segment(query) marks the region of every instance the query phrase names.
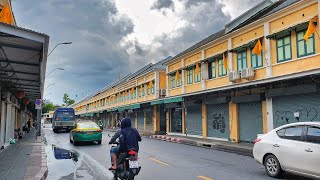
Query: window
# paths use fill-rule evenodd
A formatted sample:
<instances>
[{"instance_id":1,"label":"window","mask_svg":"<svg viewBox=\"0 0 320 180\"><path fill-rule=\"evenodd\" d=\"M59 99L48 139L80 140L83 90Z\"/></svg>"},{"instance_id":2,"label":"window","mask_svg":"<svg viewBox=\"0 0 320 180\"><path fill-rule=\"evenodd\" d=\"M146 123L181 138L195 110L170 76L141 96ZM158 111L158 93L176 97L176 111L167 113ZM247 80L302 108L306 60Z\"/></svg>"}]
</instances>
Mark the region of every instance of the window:
<instances>
[{"instance_id":1,"label":"window","mask_svg":"<svg viewBox=\"0 0 320 180\"><path fill-rule=\"evenodd\" d=\"M154 81L151 87L151 93L154 94L154 86L155 82Z\"/></svg>"},{"instance_id":2,"label":"window","mask_svg":"<svg viewBox=\"0 0 320 180\"><path fill-rule=\"evenodd\" d=\"M147 92L148 95L150 95L151 91L151 87L148 87Z\"/></svg>"},{"instance_id":3,"label":"window","mask_svg":"<svg viewBox=\"0 0 320 180\"><path fill-rule=\"evenodd\" d=\"M216 78L216 61L213 61L209 63L209 78L211 79Z\"/></svg>"},{"instance_id":4,"label":"window","mask_svg":"<svg viewBox=\"0 0 320 180\"><path fill-rule=\"evenodd\" d=\"M306 141L309 142L313 143L320 144L320 128L316 127L308 127L307 130L307 134Z\"/></svg>"},{"instance_id":5,"label":"window","mask_svg":"<svg viewBox=\"0 0 320 180\"><path fill-rule=\"evenodd\" d=\"M199 71L197 75L196 74L196 68L194 68L195 79L194 77L195 82L200 82L201 80L201 66L199 65L198 69L199 67Z\"/></svg>"},{"instance_id":6,"label":"window","mask_svg":"<svg viewBox=\"0 0 320 180\"><path fill-rule=\"evenodd\" d=\"M277 39L277 61L280 62L281 62L293 59L292 58L291 45L291 37L289 34L288 36Z\"/></svg>"},{"instance_id":7,"label":"window","mask_svg":"<svg viewBox=\"0 0 320 180\"><path fill-rule=\"evenodd\" d=\"M227 70L224 66L223 63L223 59L222 58L218 60L218 73L219 77L224 76L228 75L227 74Z\"/></svg>"},{"instance_id":8,"label":"window","mask_svg":"<svg viewBox=\"0 0 320 180\"><path fill-rule=\"evenodd\" d=\"M175 74L171 74L170 76L171 88L175 88L176 85Z\"/></svg>"},{"instance_id":9,"label":"window","mask_svg":"<svg viewBox=\"0 0 320 180\"><path fill-rule=\"evenodd\" d=\"M254 54L251 50L251 67L255 69L256 68L262 67L263 66L263 62L262 57L263 57L263 53L261 51L260 55L258 55Z\"/></svg>"},{"instance_id":10,"label":"window","mask_svg":"<svg viewBox=\"0 0 320 180\"><path fill-rule=\"evenodd\" d=\"M313 54L315 53L315 45L314 34L312 34L309 38L307 43L304 39L304 36L306 32L306 29L305 31L301 31L297 33L297 49L298 57L301 57Z\"/></svg>"},{"instance_id":11,"label":"window","mask_svg":"<svg viewBox=\"0 0 320 180\"><path fill-rule=\"evenodd\" d=\"M187 69L187 84L192 84L193 82L193 69L191 68L189 69Z\"/></svg>"},{"instance_id":12,"label":"window","mask_svg":"<svg viewBox=\"0 0 320 180\"><path fill-rule=\"evenodd\" d=\"M145 96L145 85L143 85L142 88L142 96Z\"/></svg>"},{"instance_id":13,"label":"window","mask_svg":"<svg viewBox=\"0 0 320 180\"><path fill-rule=\"evenodd\" d=\"M291 127L279 130L280 131L277 131L278 136L281 138L292 140L296 140L299 141L301 140L301 136L303 127L301 126L297 126L295 127Z\"/></svg>"},{"instance_id":14,"label":"window","mask_svg":"<svg viewBox=\"0 0 320 180\"><path fill-rule=\"evenodd\" d=\"M239 71L243 69L247 68L247 51L245 51L237 53L237 63L238 71Z\"/></svg>"}]
</instances>

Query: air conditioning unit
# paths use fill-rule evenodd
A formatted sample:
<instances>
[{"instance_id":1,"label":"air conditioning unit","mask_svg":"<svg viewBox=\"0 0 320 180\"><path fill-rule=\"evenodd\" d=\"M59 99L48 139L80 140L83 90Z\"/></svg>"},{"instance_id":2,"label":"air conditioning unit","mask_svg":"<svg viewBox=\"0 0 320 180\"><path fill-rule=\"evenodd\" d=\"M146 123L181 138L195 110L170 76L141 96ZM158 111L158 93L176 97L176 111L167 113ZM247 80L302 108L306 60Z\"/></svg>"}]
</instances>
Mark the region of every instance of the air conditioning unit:
<instances>
[{"instance_id":1,"label":"air conditioning unit","mask_svg":"<svg viewBox=\"0 0 320 180\"><path fill-rule=\"evenodd\" d=\"M248 79L254 77L254 69L252 68L247 68L242 70L241 71L241 78Z\"/></svg>"},{"instance_id":2,"label":"air conditioning unit","mask_svg":"<svg viewBox=\"0 0 320 180\"><path fill-rule=\"evenodd\" d=\"M166 96L166 89L160 89L160 96Z\"/></svg>"},{"instance_id":3,"label":"air conditioning unit","mask_svg":"<svg viewBox=\"0 0 320 180\"><path fill-rule=\"evenodd\" d=\"M239 79L240 79L240 72L238 71L231 71L233 72L229 72L228 77L229 75L229 80L230 82L234 82Z\"/></svg>"}]
</instances>

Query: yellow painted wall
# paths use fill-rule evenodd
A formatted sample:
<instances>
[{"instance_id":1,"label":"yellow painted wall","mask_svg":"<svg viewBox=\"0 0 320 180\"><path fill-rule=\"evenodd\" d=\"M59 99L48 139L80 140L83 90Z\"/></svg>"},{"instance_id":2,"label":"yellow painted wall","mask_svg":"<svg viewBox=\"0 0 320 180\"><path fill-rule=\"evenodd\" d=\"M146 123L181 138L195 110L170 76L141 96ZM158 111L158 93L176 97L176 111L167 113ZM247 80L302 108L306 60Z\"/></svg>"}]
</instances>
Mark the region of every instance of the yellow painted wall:
<instances>
[{"instance_id":1,"label":"yellow painted wall","mask_svg":"<svg viewBox=\"0 0 320 180\"><path fill-rule=\"evenodd\" d=\"M189 85L185 86L185 92L188 93L199 91L203 88L202 87L201 82L197 83L196 83Z\"/></svg>"},{"instance_id":2,"label":"yellow painted wall","mask_svg":"<svg viewBox=\"0 0 320 180\"><path fill-rule=\"evenodd\" d=\"M318 14L318 6L319 5L315 4L308 7L295 12L288 15L280 18L270 23L269 28L270 26L270 32L271 34L287 28L288 27L293 24L297 24L297 22L300 22L307 21Z\"/></svg>"},{"instance_id":3,"label":"yellow painted wall","mask_svg":"<svg viewBox=\"0 0 320 180\"><path fill-rule=\"evenodd\" d=\"M187 66L195 63L196 62L200 61L202 59L202 55L201 52L198 52L198 53L189 57L184 60L185 61L184 65Z\"/></svg>"},{"instance_id":4,"label":"yellow painted wall","mask_svg":"<svg viewBox=\"0 0 320 180\"><path fill-rule=\"evenodd\" d=\"M205 57L206 58L213 56L219 53L221 53L227 50L228 48L228 41L224 41L226 42L221 43L209 48L204 51Z\"/></svg>"},{"instance_id":5,"label":"yellow painted wall","mask_svg":"<svg viewBox=\"0 0 320 180\"><path fill-rule=\"evenodd\" d=\"M239 142L240 137L239 128L238 110L238 104L235 104L231 102L229 102L229 113L230 129L230 139L235 142Z\"/></svg>"},{"instance_id":6,"label":"yellow painted wall","mask_svg":"<svg viewBox=\"0 0 320 180\"><path fill-rule=\"evenodd\" d=\"M180 61L177 62L168 66L168 71L171 72L176 70L182 68L182 62Z\"/></svg>"},{"instance_id":7,"label":"yellow painted wall","mask_svg":"<svg viewBox=\"0 0 320 180\"><path fill-rule=\"evenodd\" d=\"M154 133L156 131L160 131L160 113L159 109L160 110L158 105L153 106L154 109L153 110L153 125L154 125L153 129Z\"/></svg>"},{"instance_id":8,"label":"yellow painted wall","mask_svg":"<svg viewBox=\"0 0 320 180\"><path fill-rule=\"evenodd\" d=\"M206 81L206 85L207 89L211 89L219 87L225 86L229 84L229 78L228 76L224 76L224 77L212 79L210 79Z\"/></svg>"},{"instance_id":9,"label":"yellow painted wall","mask_svg":"<svg viewBox=\"0 0 320 180\"><path fill-rule=\"evenodd\" d=\"M235 48L233 47L238 47L249 42L258 38L264 36L264 28L265 27L261 26L255 29L240 35L233 38L232 39L232 47Z\"/></svg>"},{"instance_id":10,"label":"yellow painted wall","mask_svg":"<svg viewBox=\"0 0 320 180\"><path fill-rule=\"evenodd\" d=\"M178 95L182 94L182 88L180 87L181 88L169 89L169 95L172 96Z\"/></svg>"}]
</instances>

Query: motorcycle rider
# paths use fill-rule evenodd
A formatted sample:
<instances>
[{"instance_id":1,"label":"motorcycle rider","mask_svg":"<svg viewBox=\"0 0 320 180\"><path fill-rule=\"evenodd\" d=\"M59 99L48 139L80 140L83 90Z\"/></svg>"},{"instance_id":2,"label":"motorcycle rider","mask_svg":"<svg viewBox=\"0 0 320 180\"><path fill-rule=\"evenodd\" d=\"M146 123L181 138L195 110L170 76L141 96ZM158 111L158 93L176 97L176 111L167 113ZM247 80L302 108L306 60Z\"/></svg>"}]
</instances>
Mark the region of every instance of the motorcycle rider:
<instances>
[{"instance_id":1,"label":"motorcycle rider","mask_svg":"<svg viewBox=\"0 0 320 180\"><path fill-rule=\"evenodd\" d=\"M139 148L138 142L141 141L141 137L140 135L136 129L131 127L131 122L130 118L123 118L121 122L121 131L119 139L120 141L119 149L119 153L126 152L130 150L133 150L137 152L138 154ZM112 157L114 163L112 167L109 169L114 170L117 168L117 162L116 164L117 159L117 155L113 154Z\"/></svg>"}]
</instances>

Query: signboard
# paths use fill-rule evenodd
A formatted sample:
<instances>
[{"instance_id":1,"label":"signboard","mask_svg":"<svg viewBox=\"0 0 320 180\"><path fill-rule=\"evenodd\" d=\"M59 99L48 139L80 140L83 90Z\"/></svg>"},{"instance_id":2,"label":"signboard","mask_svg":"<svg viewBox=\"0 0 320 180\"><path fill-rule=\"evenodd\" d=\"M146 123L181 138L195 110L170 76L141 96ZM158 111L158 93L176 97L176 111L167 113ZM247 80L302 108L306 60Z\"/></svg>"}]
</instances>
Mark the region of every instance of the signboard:
<instances>
[{"instance_id":1,"label":"signboard","mask_svg":"<svg viewBox=\"0 0 320 180\"><path fill-rule=\"evenodd\" d=\"M35 109L41 109L41 105L42 103L41 99L36 99L35 104Z\"/></svg>"}]
</instances>

